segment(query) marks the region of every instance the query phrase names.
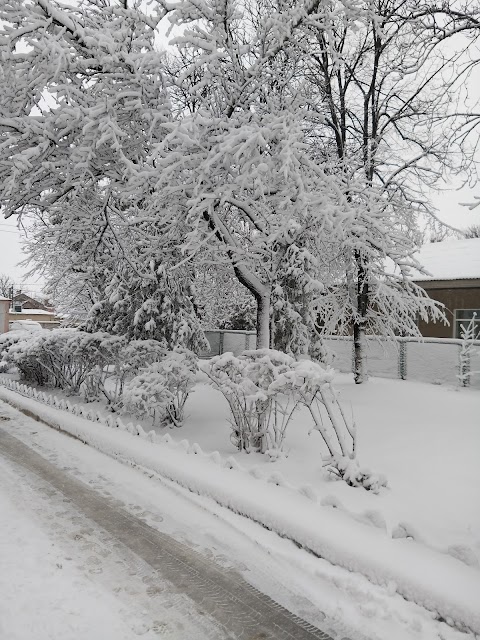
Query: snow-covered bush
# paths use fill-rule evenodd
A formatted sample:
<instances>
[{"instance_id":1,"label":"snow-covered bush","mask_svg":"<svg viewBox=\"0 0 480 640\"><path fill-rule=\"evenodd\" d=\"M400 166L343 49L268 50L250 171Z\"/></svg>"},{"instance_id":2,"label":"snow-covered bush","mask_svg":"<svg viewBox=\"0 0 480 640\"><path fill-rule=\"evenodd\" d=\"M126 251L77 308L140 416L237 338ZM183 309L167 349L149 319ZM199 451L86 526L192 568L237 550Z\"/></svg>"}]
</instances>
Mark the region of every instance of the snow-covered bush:
<instances>
[{"instance_id":1,"label":"snow-covered bush","mask_svg":"<svg viewBox=\"0 0 480 640\"><path fill-rule=\"evenodd\" d=\"M472 317L468 324L461 326L461 338L462 342L459 357L459 373L458 377L462 386L467 387L470 383L470 379L472 375L479 373L478 371L471 371L471 360L473 355L477 353L477 349L475 347L475 341L480 339L479 328L479 322L474 312Z\"/></svg>"},{"instance_id":2,"label":"snow-covered bush","mask_svg":"<svg viewBox=\"0 0 480 640\"><path fill-rule=\"evenodd\" d=\"M27 331L10 331L0 335L0 364L2 371L6 371L12 366L11 361L9 362L7 358L7 355L11 347L19 342L30 338L32 334Z\"/></svg>"},{"instance_id":3,"label":"snow-covered bush","mask_svg":"<svg viewBox=\"0 0 480 640\"><path fill-rule=\"evenodd\" d=\"M163 343L155 340L133 340L127 343L124 338L109 336L103 343L103 347L105 359L104 363L97 363L87 376L82 390L86 400L97 400L102 394L107 400L110 408L114 410L121 404L124 386L126 381L136 375L142 367L161 360L167 352Z\"/></svg>"},{"instance_id":4,"label":"snow-covered bush","mask_svg":"<svg viewBox=\"0 0 480 640\"><path fill-rule=\"evenodd\" d=\"M5 359L8 363L16 366L20 373L21 379L40 386L44 386L50 383L54 383L55 376L51 372L52 367L51 356L49 362L47 362L47 354L43 351L44 334L32 335L31 333L28 337L13 344L8 350L5 355Z\"/></svg>"},{"instance_id":5,"label":"snow-covered bush","mask_svg":"<svg viewBox=\"0 0 480 640\"><path fill-rule=\"evenodd\" d=\"M329 471L345 481L349 485L355 487L362 487L375 493L378 493L381 487L386 486L387 482L386 478L381 474L376 474L366 467L360 467L357 459L336 454L324 460L324 465Z\"/></svg>"},{"instance_id":6,"label":"snow-covered bush","mask_svg":"<svg viewBox=\"0 0 480 640\"><path fill-rule=\"evenodd\" d=\"M132 377L144 366L162 359L166 352L164 344L154 340L135 340L128 343L125 337L111 335L104 332L89 333L72 329L59 329L35 334L18 332L9 339L3 340L6 365L14 364L19 370L23 380L42 386L51 386L63 389L70 393L81 392L86 401L92 401L104 396L113 409L119 404L126 380Z\"/></svg>"},{"instance_id":7,"label":"snow-covered bush","mask_svg":"<svg viewBox=\"0 0 480 640\"><path fill-rule=\"evenodd\" d=\"M72 329L60 329L31 335L27 339L23 339L9 349L6 357L8 361L16 365L23 379L41 386L52 386L64 389L70 393L77 393L82 386L89 400L95 394L95 386L99 384L97 378L101 378L104 368L109 365L124 343L124 339L103 333L90 334Z\"/></svg>"},{"instance_id":8,"label":"snow-covered bush","mask_svg":"<svg viewBox=\"0 0 480 640\"><path fill-rule=\"evenodd\" d=\"M211 384L223 394L229 404L232 415L232 441L238 450L247 452L256 451L264 453L270 450L281 448L285 431L291 416L286 411L290 398L285 398L281 407L279 394L270 392L270 386L278 377L281 372L288 371L294 359L289 356L272 350L259 350L254 352L245 352L242 356L236 357L230 352L217 356L206 362L202 368L207 375ZM272 401L273 396L279 399L278 406ZM269 434L269 428L273 416L274 420ZM253 356L246 355L252 353L256 354Z\"/></svg>"},{"instance_id":9,"label":"snow-covered bush","mask_svg":"<svg viewBox=\"0 0 480 640\"><path fill-rule=\"evenodd\" d=\"M338 400L332 385L333 370L308 359L296 360L285 353L268 349L245 351L237 358L231 353L222 354L205 363L202 368L207 375L211 384L221 392L228 402L232 413L232 441L240 451L266 453L273 460L282 455L286 430L295 411L301 406L306 407L312 419L314 429L319 431L329 455L324 460L325 466L353 486L361 486L375 491L385 483L384 479L373 475L370 471L360 468L355 458L355 425L349 422Z\"/></svg>"},{"instance_id":10,"label":"snow-covered bush","mask_svg":"<svg viewBox=\"0 0 480 640\"><path fill-rule=\"evenodd\" d=\"M195 354L188 350L179 348L166 354L161 361L152 363L142 368L140 372L125 385L123 396L123 403L126 410L130 410L142 417L147 416L152 418L153 423L178 427L182 425L184 417L184 406L188 396L195 383L195 377L198 370L197 358Z\"/></svg>"},{"instance_id":11,"label":"snow-covered bush","mask_svg":"<svg viewBox=\"0 0 480 640\"><path fill-rule=\"evenodd\" d=\"M299 404L305 404L310 407L319 393L323 393L323 387L329 387L334 372L310 361L304 360L298 362L292 357L282 352L268 349L244 351L238 358L229 352L211 359L203 368L213 386L222 392L231 407L233 422L232 440L239 450L266 452L273 458L277 457L282 450L287 427ZM335 450L329 443L329 434L322 433L332 454ZM319 418L317 428L321 429L321 422Z\"/></svg>"}]
</instances>

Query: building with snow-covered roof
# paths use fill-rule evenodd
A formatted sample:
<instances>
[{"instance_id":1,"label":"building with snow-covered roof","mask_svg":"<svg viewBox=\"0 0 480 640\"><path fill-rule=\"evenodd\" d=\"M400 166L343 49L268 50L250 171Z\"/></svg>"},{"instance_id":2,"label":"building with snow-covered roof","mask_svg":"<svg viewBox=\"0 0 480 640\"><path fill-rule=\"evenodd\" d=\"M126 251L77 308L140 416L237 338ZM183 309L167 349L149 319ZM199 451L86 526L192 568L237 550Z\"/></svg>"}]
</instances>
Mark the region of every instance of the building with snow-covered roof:
<instances>
[{"instance_id":1,"label":"building with snow-covered roof","mask_svg":"<svg viewBox=\"0 0 480 640\"><path fill-rule=\"evenodd\" d=\"M54 308L50 305L45 304L35 299L19 290L14 294L13 299L13 305L14 309L21 308L18 310L34 309L38 309L46 311L53 312Z\"/></svg>"},{"instance_id":2,"label":"building with snow-covered roof","mask_svg":"<svg viewBox=\"0 0 480 640\"><path fill-rule=\"evenodd\" d=\"M9 323L21 321L34 321L41 324L42 328L51 329L56 328L60 326L60 320L53 311L48 311L41 309L23 309L20 311L14 311L10 310L8 314L8 319Z\"/></svg>"},{"instance_id":3,"label":"building with snow-covered roof","mask_svg":"<svg viewBox=\"0 0 480 640\"><path fill-rule=\"evenodd\" d=\"M476 328L480 336L480 238L459 240L452 240L424 245L416 257L429 275L417 273L413 278L416 283L426 290L429 297L443 303L450 327L440 323L426 323L420 320L419 325L420 331L424 337L461 338L461 327L467 325L476 313Z\"/></svg>"}]
</instances>

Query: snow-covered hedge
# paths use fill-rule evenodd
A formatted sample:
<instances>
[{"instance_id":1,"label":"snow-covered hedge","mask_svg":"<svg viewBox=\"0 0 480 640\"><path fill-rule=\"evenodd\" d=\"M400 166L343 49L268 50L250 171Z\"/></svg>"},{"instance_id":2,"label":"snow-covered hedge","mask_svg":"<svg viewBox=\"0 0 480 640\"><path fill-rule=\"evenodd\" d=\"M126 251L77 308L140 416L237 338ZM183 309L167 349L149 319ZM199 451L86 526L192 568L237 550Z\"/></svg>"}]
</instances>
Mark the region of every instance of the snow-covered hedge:
<instances>
[{"instance_id":1,"label":"snow-covered hedge","mask_svg":"<svg viewBox=\"0 0 480 640\"><path fill-rule=\"evenodd\" d=\"M90 334L72 329L60 329L52 331L39 333L18 342L9 348L6 359L17 366L23 379L41 386L51 386L64 389L71 393L77 393L96 369L102 369L110 363L115 354L121 347L124 342L121 338L102 333Z\"/></svg>"},{"instance_id":2,"label":"snow-covered hedge","mask_svg":"<svg viewBox=\"0 0 480 640\"><path fill-rule=\"evenodd\" d=\"M17 367L23 380L41 386L49 386L63 389L69 393L82 393L87 401L97 399L103 394L111 405L117 404L122 393L125 380L137 373L141 367L164 358L166 351L162 343L152 340L139 340L128 343L124 337L111 335L104 332L89 333L72 329L60 329L36 334L23 334L19 337L5 342L5 361Z\"/></svg>"},{"instance_id":3,"label":"snow-covered hedge","mask_svg":"<svg viewBox=\"0 0 480 640\"><path fill-rule=\"evenodd\" d=\"M162 360L143 367L138 374L125 385L123 396L123 402L126 409L142 417L151 416L154 423L178 427L182 425L184 416L184 406L188 396L195 383L195 378L198 371L198 360L196 355L188 350L179 348L173 351L168 352Z\"/></svg>"},{"instance_id":4,"label":"snow-covered hedge","mask_svg":"<svg viewBox=\"0 0 480 640\"><path fill-rule=\"evenodd\" d=\"M32 335L29 331L10 331L0 335L0 372L5 372L12 366L11 361L8 360L7 355L12 346L23 340L29 339Z\"/></svg>"}]
</instances>

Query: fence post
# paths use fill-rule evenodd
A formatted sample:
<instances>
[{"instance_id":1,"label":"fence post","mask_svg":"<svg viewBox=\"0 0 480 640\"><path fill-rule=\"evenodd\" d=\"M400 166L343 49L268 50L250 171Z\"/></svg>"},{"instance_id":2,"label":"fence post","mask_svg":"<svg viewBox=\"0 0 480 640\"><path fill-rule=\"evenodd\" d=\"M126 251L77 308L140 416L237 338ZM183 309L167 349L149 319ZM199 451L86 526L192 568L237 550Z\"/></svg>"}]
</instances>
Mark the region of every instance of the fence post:
<instances>
[{"instance_id":1,"label":"fence post","mask_svg":"<svg viewBox=\"0 0 480 640\"><path fill-rule=\"evenodd\" d=\"M398 371L399 378L403 380L407 380L407 345L406 341L402 340L400 342L399 348Z\"/></svg>"},{"instance_id":2,"label":"fence post","mask_svg":"<svg viewBox=\"0 0 480 640\"><path fill-rule=\"evenodd\" d=\"M465 387L469 386L470 382L470 375L471 369L470 354L468 348L463 345L459 345L458 361L459 379L461 386Z\"/></svg>"},{"instance_id":3,"label":"fence post","mask_svg":"<svg viewBox=\"0 0 480 640\"><path fill-rule=\"evenodd\" d=\"M223 354L224 346L224 333L225 332L221 331L219 333L219 353L220 355Z\"/></svg>"}]
</instances>

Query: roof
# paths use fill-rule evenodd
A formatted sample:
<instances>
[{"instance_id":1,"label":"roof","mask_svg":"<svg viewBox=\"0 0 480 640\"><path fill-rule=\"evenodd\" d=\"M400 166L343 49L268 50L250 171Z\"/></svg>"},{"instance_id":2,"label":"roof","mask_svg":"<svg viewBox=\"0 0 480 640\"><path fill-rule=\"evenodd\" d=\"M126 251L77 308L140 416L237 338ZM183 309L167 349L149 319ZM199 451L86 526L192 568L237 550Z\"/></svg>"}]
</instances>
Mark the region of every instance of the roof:
<instances>
[{"instance_id":1,"label":"roof","mask_svg":"<svg viewBox=\"0 0 480 640\"><path fill-rule=\"evenodd\" d=\"M456 280L463 279L480 279L480 238L451 240L424 245L415 257L420 263L431 275L426 275L416 272L412 279L416 281Z\"/></svg>"},{"instance_id":2,"label":"roof","mask_svg":"<svg viewBox=\"0 0 480 640\"><path fill-rule=\"evenodd\" d=\"M11 301L11 299L9 298L5 298L7 297L0 296L0 301Z\"/></svg>"},{"instance_id":3,"label":"roof","mask_svg":"<svg viewBox=\"0 0 480 640\"><path fill-rule=\"evenodd\" d=\"M25 309L30 308L42 309L48 311L51 309L48 306L26 294L20 291L14 295L14 301L18 302L18 301L22 302Z\"/></svg>"},{"instance_id":4,"label":"roof","mask_svg":"<svg viewBox=\"0 0 480 640\"><path fill-rule=\"evenodd\" d=\"M16 311L10 311L10 315L16 315L20 317L23 315L43 315L54 316L55 314L54 312L41 309L22 309L24 310L18 312Z\"/></svg>"}]
</instances>

